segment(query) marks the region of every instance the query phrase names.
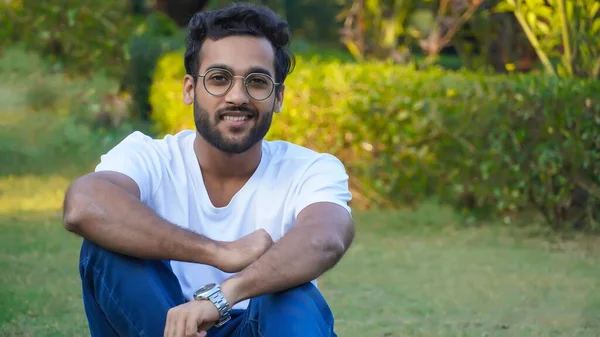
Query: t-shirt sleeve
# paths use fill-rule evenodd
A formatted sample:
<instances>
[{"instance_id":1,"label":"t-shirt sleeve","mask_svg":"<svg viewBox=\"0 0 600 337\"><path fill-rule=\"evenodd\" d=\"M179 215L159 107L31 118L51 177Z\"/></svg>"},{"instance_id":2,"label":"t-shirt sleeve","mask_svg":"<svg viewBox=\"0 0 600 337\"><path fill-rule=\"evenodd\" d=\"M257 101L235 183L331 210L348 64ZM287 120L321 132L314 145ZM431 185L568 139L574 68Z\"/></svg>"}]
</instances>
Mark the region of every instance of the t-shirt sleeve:
<instances>
[{"instance_id":1,"label":"t-shirt sleeve","mask_svg":"<svg viewBox=\"0 0 600 337\"><path fill-rule=\"evenodd\" d=\"M100 163L96 166L95 171L113 171L121 173L129 177L135 181L140 190L140 198L142 202L146 203L160 184L161 178L160 157L153 139L139 131L135 131L124 139L118 144L100 158Z\"/></svg>"},{"instance_id":2,"label":"t-shirt sleeve","mask_svg":"<svg viewBox=\"0 0 600 337\"><path fill-rule=\"evenodd\" d=\"M342 162L334 156L327 154L323 154L315 161L310 166L304 173L298 193L297 200L294 211L296 219L301 211L308 206L314 203L323 202L329 202L337 204L341 206L351 213L351 209L349 203L352 197L349 187L348 181L349 177Z\"/></svg>"}]
</instances>

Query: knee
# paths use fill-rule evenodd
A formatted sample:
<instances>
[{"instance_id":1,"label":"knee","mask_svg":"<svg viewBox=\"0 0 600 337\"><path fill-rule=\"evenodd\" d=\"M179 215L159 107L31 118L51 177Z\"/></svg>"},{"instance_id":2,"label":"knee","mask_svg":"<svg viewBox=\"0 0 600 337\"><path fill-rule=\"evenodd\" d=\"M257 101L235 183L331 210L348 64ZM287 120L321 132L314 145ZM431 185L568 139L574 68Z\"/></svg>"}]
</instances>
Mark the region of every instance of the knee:
<instances>
[{"instance_id":1,"label":"knee","mask_svg":"<svg viewBox=\"0 0 600 337\"><path fill-rule=\"evenodd\" d=\"M83 240L80 252L80 263L86 265L93 264L95 265L105 263L111 261L118 261L123 259L127 259L127 257L114 252L109 250L90 241L84 238Z\"/></svg>"},{"instance_id":2,"label":"knee","mask_svg":"<svg viewBox=\"0 0 600 337\"><path fill-rule=\"evenodd\" d=\"M146 264L144 260L128 256L114 252L85 239L84 239L82 243L80 254L80 269L90 272L93 271L104 274L106 273L119 274L125 272L130 275L134 275L139 270L147 268Z\"/></svg>"},{"instance_id":3,"label":"knee","mask_svg":"<svg viewBox=\"0 0 600 337\"><path fill-rule=\"evenodd\" d=\"M283 335L292 337L301 336L335 336L333 329L334 318L330 309L320 292L312 283L308 283L280 292L267 295L251 300L249 314L252 322L257 322L257 329L267 336L281 336Z\"/></svg>"},{"instance_id":4,"label":"knee","mask_svg":"<svg viewBox=\"0 0 600 337\"><path fill-rule=\"evenodd\" d=\"M102 282L111 284L134 285L142 288L155 283L167 288L175 294L180 294L181 290L177 279L173 272L169 260L146 260L121 254L107 249L87 240L83 240L81 249L80 266L79 266L81 278L85 281L95 283Z\"/></svg>"},{"instance_id":5,"label":"knee","mask_svg":"<svg viewBox=\"0 0 600 337\"><path fill-rule=\"evenodd\" d=\"M299 317L307 315L312 316L320 316L326 319L326 321L333 320L331 311L326 301L319 290L311 283L309 282L293 288L280 292L261 297L261 310L271 313L290 314L296 317Z\"/></svg>"},{"instance_id":6,"label":"knee","mask_svg":"<svg viewBox=\"0 0 600 337\"><path fill-rule=\"evenodd\" d=\"M309 282L297 286L277 293L270 294L267 298L267 300L286 303L284 302L304 301L309 300L318 302L324 300L319 290L315 287L313 283Z\"/></svg>"}]
</instances>

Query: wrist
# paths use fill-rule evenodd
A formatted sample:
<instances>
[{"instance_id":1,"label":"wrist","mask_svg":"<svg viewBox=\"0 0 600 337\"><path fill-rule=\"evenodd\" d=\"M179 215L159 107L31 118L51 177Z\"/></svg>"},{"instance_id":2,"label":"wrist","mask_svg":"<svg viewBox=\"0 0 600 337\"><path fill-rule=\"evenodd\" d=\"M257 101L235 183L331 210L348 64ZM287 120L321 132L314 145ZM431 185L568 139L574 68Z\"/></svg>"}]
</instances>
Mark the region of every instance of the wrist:
<instances>
[{"instance_id":1,"label":"wrist","mask_svg":"<svg viewBox=\"0 0 600 337\"><path fill-rule=\"evenodd\" d=\"M210 301L216 308L218 312L215 318L216 322L215 326L219 327L223 325L231 319L231 311L232 307L227 301L219 285L214 283L209 283L211 284L207 284L196 291L193 296L195 300L201 300Z\"/></svg>"},{"instance_id":2,"label":"wrist","mask_svg":"<svg viewBox=\"0 0 600 337\"><path fill-rule=\"evenodd\" d=\"M243 289L242 280L238 276L234 276L228 279L227 279L221 283L220 288L221 286L221 291L223 295L226 299L231 307L245 299L241 289Z\"/></svg>"},{"instance_id":3,"label":"wrist","mask_svg":"<svg viewBox=\"0 0 600 337\"><path fill-rule=\"evenodd\" d=\"M224 250L225 250L223 242L212 240L207 238L204 240L200 240L197 247L196 263L209 265L214 267L219 268L222 260L221 256L222 256Z\"/></svg>"}]
</instances>

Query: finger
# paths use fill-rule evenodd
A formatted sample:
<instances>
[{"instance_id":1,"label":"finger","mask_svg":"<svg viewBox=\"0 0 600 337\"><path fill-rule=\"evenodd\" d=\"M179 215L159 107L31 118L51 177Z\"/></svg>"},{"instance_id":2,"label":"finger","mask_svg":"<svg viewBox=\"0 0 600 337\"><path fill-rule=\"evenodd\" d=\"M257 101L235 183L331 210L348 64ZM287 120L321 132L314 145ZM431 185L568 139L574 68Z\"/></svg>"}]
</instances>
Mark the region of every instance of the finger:
<instances>
[{"instance_id":1,"label":"finger","mask_svg":"<svg viewBox=\"0 0 600 337\"><path fill-rule=\"evenodd\" d=\"M201 331L197 333L196 336L199 337L205 337L207 336L207 332L205 331Z\"/></svg>"},{"instance_id":2,"label":"finger","mask_svg":"<svg viewBox=\"0 0 600 337\"><path fill-rule=\"evenodd\" d=\"M215 325L215 322L206 322L198 325L198 330L204 331L208 331L211 327Z\"/></svg>"},{"instance_id":3,"label":"finger","mask_svg":"<svg viewBox=\"0 0 600 337\"><path fill-rule=\"evenodd\" d=\"M171 310L170 309L167 313L166 321L165 323L165 327L163 335L163 337L170 337L172 334L172 327L171 329L173 318L173 311Z\"/></svg>"},{"instance_id":4,"label":"finger","mask_svg":"<svg viewBox=\"0 0 600 337\"><path fill-rule=\"evenodd\" d=\"M185 333L185 328L186 320L185 315L179 315L177 322L173 325L174 329L173 333L171 337L182 337L186 336Z\"/></svg>"},{"instance_id":5,"label":"finger","mask_svg":"<svg viewBox=\"0 0 600 337\"><path fill-rule=\"evenodd\" d=\"M203 322L199 320L197 330L201 337L202 335L203 337L208 335L208 331L214 324L214 322Z\"/></svg>"},{"instance_id":6,"label":"finger","mask_svg":"<svg viewBox=\"0 0 600 337\"><path fill-rule=\"evenodd\" d=\"M195 337L198 332L199 323L195 316L188 316L186 321L185 324L185 336L188 337Z\"/></svg>"}]
</instances>

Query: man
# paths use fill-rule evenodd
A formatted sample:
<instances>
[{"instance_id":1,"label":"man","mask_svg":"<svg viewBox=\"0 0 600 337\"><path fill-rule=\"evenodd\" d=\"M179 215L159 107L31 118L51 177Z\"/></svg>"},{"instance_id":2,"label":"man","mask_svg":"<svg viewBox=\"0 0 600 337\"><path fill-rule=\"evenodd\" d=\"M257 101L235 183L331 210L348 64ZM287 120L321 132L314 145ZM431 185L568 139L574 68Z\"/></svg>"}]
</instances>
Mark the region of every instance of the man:
<instances>
[{"instance_id":1,"label":"man","mask_svg":"<svg viewBox=\"0 0 600 337\"><path fill-rule=\"evenodd\" d=\"M349 206L348 177L341 162L332 155L318 153L287 142L262 140L270 127L273 113L280 113L284 94L284 80L293 67L293 56L285 49L291 39L287 24L266 8L240 3L220 10L196 14L191 21L184 60L187 73L183 81L183 102L193 107L196 130L186 130L157 140L135 131L101 158L96 170L72 183L65 196L64 221L66 229L83 237L80 264L84 305L92 336L263 336L334 336L332 312L316 287L316 279L340 260L354 237L354 227Z\"/></svg>"}]
</instances>

